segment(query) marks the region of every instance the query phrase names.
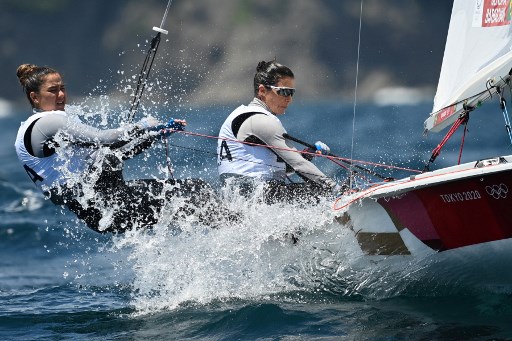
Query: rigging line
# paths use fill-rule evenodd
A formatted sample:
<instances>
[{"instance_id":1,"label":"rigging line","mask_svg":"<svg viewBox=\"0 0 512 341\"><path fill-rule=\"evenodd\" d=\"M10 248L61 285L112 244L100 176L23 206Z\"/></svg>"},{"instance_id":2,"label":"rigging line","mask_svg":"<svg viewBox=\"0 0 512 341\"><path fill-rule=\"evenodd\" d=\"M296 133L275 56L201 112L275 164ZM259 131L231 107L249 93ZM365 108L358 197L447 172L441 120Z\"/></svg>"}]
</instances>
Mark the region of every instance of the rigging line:
<instances>
[{"instance_id":1,"label":"rigging line","mask_svg":"<svg viewBox=\"0 0 512 341\"><path fill-rule=\"evenodd\" d=\"M168 178L172 180L174 180L174 176L173 172L172 161L170 156L169 145L170 147L169 138L167 135L167 137L163 137L163 141L165 146L166 156L166 163L168 174Z\"/></svg>"},{"instance_id":2,"label":"rigging line","mask_svg":"<svg viewBox=\"0 0 512 341\"><path fill-rule=\"evenodd\" d=\"M436 159L439 155L442 149L447 142L452 136L461 124L466 124L468 119L469 119L469 115L470 111L463 111L459 116L452 126L438 145L432 152L431 157L425 165L423 171L426 172L430 171L430 166Z\"/></svg>"},{"instance_id":3,"label":"rigging line","mask_svg":"<svg viewBox=\"0 0 512 341\"><path fill-rule=\"evenodd\" d=\"M178 149L184 149L205 154L209 154L215 157L219 155L218 153L204 150L186 146L169 143L165 145L167 146L174 147ZM264 165L269 167L276 168L276 166L262 162L259 162L238 157L231 157L234 159L244 161L250 163L261 165ZM363 180L370 184L374 182L359 173L355 172L355 176L357 176ZM346 166L333 160L332 161L336 164L343 168L348 169ZM301 174L308 175L316 175L311 173L305 172L301 172ZM287 178L291 181L287 174Z\"/></svg>"},{"instance_id":4,"label":"rigging line","mask_svg":"<svg viewBox=\"0 0 512 341\"><path fill-rule=\"evenodd\" d=\"M136 90L132 102L128 119L128 122L132 122L134 118L136 112L139 106L145 87L147 83L157 50L160 42L160 38L161 32L158 32L156 36L152 40L150 48L149 48L144 61L140 72L138 78Z\"/></svg>"},{"instance_id":5,"label":"rigging line","mask_svg":"<svg viewBox=\"0 0 512 341\"><path fill-rule=\"evenodd\" d=\"M468 130L467 128L468 120L466 120L466 121L464 124L464 130L461 142L459 153L458 161L458 165L460 165L461 161L462 154L465 141L466 134ZM469 115L468 118L469 120Z\"/></svg>"},{"instance_id":6,"label":"rigging line","mask_svg":"<svg viewBox=\"0 0 512 341\"><path fill-rule=\"evenodd\" d=\"M383 164L367 161L350 159L337 156L319 154L302 151L296 149L284 148L280 147L249 142L226 138L187 131L174 131L175 133L179 133L192 136L201 137L212 139L223 140L238 143L254 146L294 152L304 154L311 155L317 157L321 157L326 158L332 161L334 159L346 162L358 163L363 164L376 166L384 168L394 169L407 171L415 173L422 173L422 171L414 169Z\"/></svg>"},{"instance_id":7,"label":"rigging line","mask_svg":"<svg viewBox=\"0 0 512 341\"><path fill-rule=\"evenodd\" d=\"M166 20L170 6L171 6L172 0L169 0L163 17L160 25L160 28L161 30Z\"/></svg>"},{"instance_id":8,"label":"rigging line","mask_svg":"<svg viewBox=\"0 0 512 341\"><path fill-rule=\"evenodd\" d=\"M512 146L512 133L511 124L508 111L506 107L506 105L504 105L503 108L503 114L505 122L505 127L507 131Z\"/></svg>"},{"instance_id":9,"label":"rigging line","mask_svg":"<svg viewBox=\"0 0 512 341\"><path fill-rule=\"evenodd\" d=\"M365 172L375 177L388 181L393 180L389 177L386 177L377 173L377 172L373 171L357 165L353 166L353 167ZM315 146L311 144L301 140L286 133L282 135L285 138L303 145L313 150L316 150ZM329 156L336 157L338 156L334 154L329 152L326 154ZM350 161L342 160L344 162L351 166L351 162ZM340 164L336 162L331 158L327 158L331 161L339 165L341 165ZM343 167L350 171L350 167L346 168L347 167Z\"/></svg>"},{"instance_id":10,"label":"rigging line","mask_svg":"<svg viewBox=\"0 0 512 341\"><path fill-rule=\"evenodd\" d=\"M150 47L147 52L142 66L140 72L138 76L137 85L136 89L130 110L128 118L128 122L132 122L141 101L142 96L150 74L152 67L159 45L161 38L162 33L167 35L168 31L162 28L167 17L168 11L173 0L169 0L161 23L160 27L153 27L153 30L157 32L154 38L152 39Z\"/></svg>"},{"instance_id":11,"label":"rigging line","mask_svg":"<svg viewBox=\"0 0 512 341\"><path fill-rule=\"evenodd\" d=\"M357 57L356 68L355 87L354 94L353 119L352 126L352 135L351 146L350 159L353 159L354 148L355 132L355 127L356 111L357 101L358 79L359 72L360 52L361 40L362 22L363 4L363 0L361 0L360 11L359 25L358 40ZM353 188L353 182L352 175L353 167L354 166L350 165L349 180L349 189Z\"/></svg>"},{"instance_id":12,"label":"rigging line","mask_svg":"<svg viewBox=\"0 0 512 341\"><path fill-rule=\"evenodd\" d=\"M506 101L502 93L502 90L498 89L497 91L498 97L499 95L500 106L502 110L503 118L504 116L505 126L506 130L512 145L512 131L511 124L506 104Z\"/></svg>"}]
</instances>

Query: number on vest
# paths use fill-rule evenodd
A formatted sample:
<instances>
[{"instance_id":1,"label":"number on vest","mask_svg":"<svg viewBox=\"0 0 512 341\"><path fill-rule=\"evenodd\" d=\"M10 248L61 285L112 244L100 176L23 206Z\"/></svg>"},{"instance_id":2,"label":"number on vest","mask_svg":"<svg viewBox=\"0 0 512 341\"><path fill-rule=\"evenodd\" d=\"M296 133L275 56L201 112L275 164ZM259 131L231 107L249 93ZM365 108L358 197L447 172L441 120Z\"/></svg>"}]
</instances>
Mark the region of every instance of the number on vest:
<instances>
[{"instance_id":1,"label":"number on vest","mask_svg":"<svg viewBox=\"0 0 512 341\"><path fill-rule=\"evenodd\" d=\"M31 168L26 165L23 165L23 166L31 180L35 183L38 181L41 181L41 183L44 179Z\"/></svg>"},{"instance_id":2,"label":"number on vest","mask_svg":"<svg viewBox=\"0 0 512 341\"><path fill-rule=\"evenodd\" d=\"M221 144L220 152L219 156L221 161L225 159L227 159L230 161L232 161L232 157L226 141L224 139ZM225 151L225 155L224 153Z\"/></svg>"}]
</instances>

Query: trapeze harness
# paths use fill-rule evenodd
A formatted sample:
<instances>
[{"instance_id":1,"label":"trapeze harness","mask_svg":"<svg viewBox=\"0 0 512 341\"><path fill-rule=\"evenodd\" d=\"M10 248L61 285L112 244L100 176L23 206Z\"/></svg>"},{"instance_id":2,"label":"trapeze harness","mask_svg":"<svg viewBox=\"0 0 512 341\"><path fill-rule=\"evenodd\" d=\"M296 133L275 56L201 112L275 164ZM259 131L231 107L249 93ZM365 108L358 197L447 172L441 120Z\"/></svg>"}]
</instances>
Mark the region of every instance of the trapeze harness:
<instances>
[{"instance_id":1,"label":"trapeze harness","mask_svg":"<svg viewBox=\"0 0 512 341\"><path fill-rule=\"evenodd\" d=\"M155 207L159 205L158 201L151 199L147 192L148 186L137 186L131 187L125 184L122 175L122 169L114 167L107 169L104 163L103 171L93 185L95 191L101 191L100 196L92 200L83 198L81 183L67 187L68 178L67 174L73 174L77 176L87 175L93 166L95 159L94 154L97 149L83 147L78 144L72 144L72 152L65 155L59 155L53 147L53 134L62 128L62 117L69 118L64 111L49 111L47 112L37 112L22 123L16 138L15 147L19 159L30 178L39 189L56 205L65 205L91 228L99 232L107 232L120 231L132 227L135 223L139 225L149 225L156 222L153 216ZM98 132L94 129L81 123L77 119L77 127L70 127L74 134L79 134L85 139L96 139L112 145L124 143L123 139L124 133L135 126L131 126L120 129ZM118 208L114 214L110 226L100 226L103 216L100 209L94 204L96 199L103 201L117 204ZM41 119L51 115L58 115L55 120L46 122L43 129L36 127L36 123ZM136 207L132 204L137 203L141 205ZM34 132L37 137L33 142Z\"/></svg>"},{"instance_id":2,"label":"trapeze harness","mask_svg":"<svg viewBox=\"0 0 512 341\"><path fill-rule=\"evenodd\" d=\"M228 174L233 174L259 178L266 181L270 180L285 181L286 177L286 163L268 148L244 144L237 142L237 136L241 126L247 119L254 115L261 114L274 119L279 122L279 119L266 110L256 106L248 106L242 105L232 112L228 117L222 126L220 131L217 150L219 175ZM264 145L265 143L255 136L251 136L244 141Z\"/></svg>"},{"instance_id":3,"label":"trapeze harness","mask_svg":"<svg viewBox=\"0 0 512 341\"><path fill-rule=\"evenodd\" d=\"M326 176L313 164L302 157L293 146L287 144L283 136L286 132L279 119L264 107L264 103L255 98L248 106L242 105L232 112L221 127L217 149L219 175L222 183L226 184L229 179L235 179L235 184L246 194L250 193L255 180L262 180L266 182L265 194L267 202L284 201L293 201L307 197L322 195L330 193L330 189L335 186L335 182ZM287 176L287 171L295 171L306 182L292 183L285 183ZM276 146L281 148L271 148Z\"/></svg>"},{"instance_id":4,"label":"trapeze harness","mask_svg":"<svg viewBox=\"0 0 512 341\"><path fill-rule=\"evenodd\" d=\"M15 143L15 147L18 157L29 177L42 192L48 195L50 189L64 184L66 179L63 173L64 166L71 172L75 173L84 171L86 167L83 163L83 150L67 157L66 160L59 158L52 146L52 139L47 139L42 145L42 153L41 157L37 157L32 144L32 132L38 120L49 115L55 115L66 116L65 112L61 111L50 111L46 112L38 112L27 119L27 121L21 123Z\"/></svg>"}]
</instances>

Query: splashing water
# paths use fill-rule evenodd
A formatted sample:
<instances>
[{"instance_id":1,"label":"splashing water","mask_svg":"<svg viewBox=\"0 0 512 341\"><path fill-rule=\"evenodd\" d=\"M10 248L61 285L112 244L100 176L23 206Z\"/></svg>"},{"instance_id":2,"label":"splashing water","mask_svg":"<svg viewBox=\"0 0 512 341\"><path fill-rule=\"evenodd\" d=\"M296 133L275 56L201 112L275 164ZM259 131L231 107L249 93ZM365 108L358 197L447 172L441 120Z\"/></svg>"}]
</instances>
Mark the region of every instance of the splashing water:
<instances>
[{"instance_id":1,"label":"splashing water","mask_svg":"<svg viewBox=\"0 0 512 341\"><path fill-rule=\"evenodd\" d=\"M168 309L175 309L188 304L207 304L219 300L242 299L256 299L299 292L379 299L398 295L410 289L411 285L423 280L432 260L414 258L374 259L369 261L361 252L351 230L336 222L330 206L332 200L323 198L316 206L289 204L276 204L269 206L257 199L262 192L260 187L250 199L234 194L229 195L229 209L238 212L240 220L213 229L194 222L181 221L177 224L162 224L149 231L132 231L115 237L111 251L129 250L129 258L133 265L132 303L136 309L136 314L145 314Z\"/></svg>"},{"instance_id":2,"label":"splashing water","mask_svg":"<svg viewBox=\"0 0 512 341\"><path fill-rule=\"evenodd\" d=\"M399 295L424 279L433 261L428 259L392 257L385 259L370 259L362 253L353 230L335 220L335 216L344 213L331 210L332 198L322 198L318 204L282 204L267 205L262 202L263 188L258 187L249 199L237 193L218 193L228 210L237 214L238 220L220 219L215 228L205 225L196 217L213 208L217 201L195 208L196 214L175 220L177 213L189 204L182 198L169 199L160 213L159 223L150 230L134 230L114 236L109 251L115 254L126 254L128 259L126 271L134 274L131 286L131 302L139 315L169 309L175 309L189 303L205 304L218 300L259 298L299 291L378 299ZM83 200L94 198L93 181L86 182L70 172L69 177L82 184L84 195ZM101 207L104 218L103 225L107 227L116 207L105 206ZM113 152L106 149L99 149L98 156L104 156ZM101 164L98 160L98 172L101 172ZM94 173L89 177L94 180Z\"/></svg>"},{"instance_id":3,"label":"splashing water","mask_svg":"<svg viewBox=\"0 0 512 341\"><path fill-rule=\"evenodd\" d=\"M168 202L162 211L160 223L150 230L135 230L112 237L112 242L103 252L126 256L128 261L115 265L117 273L130 273L131 303L139 314L177 308L190 303L207 304L218 300L262 298L294 292L380 299L401 295L437 295L461 289L469 278L463 269L452 266L440 270L447 264L433 255L412 258L399 256L378 258L368 257L361 252L353 229L334 220L335 216L344 213L332 211L332 200L325 198L315 205L279 204L269 206L259 200L262 189L258 188L250 199L237 194L219 193L230 211L238 213L238 221L223 221L215 228L206 226L193 216L176 221L171 217L187 203L177 198ZM95 123L104 126L116 126L127 116L127 110L119 110L124 104L102 95L70 108L71 113L84 118L87 123ZM154 164L137 167L138 176L165 178L167 169ZM148 87L147 94L154 104L160 87L166 90L165 82L154 81L154 87ZM200 170L192 165L197 155L184 156L184 168L196 175ZM154 148L143 155L145 163L151 164L155 155L162 154L162 149ZM129 92L128 80L120 83L122 94ZM210 204L198 208L198 212L211 209ZM103 207L108 221L110 207ZM182 98L178 97L179 107L183 107ZM91 197L95 194L86 190L86 195ZM147 113L155 113L155 109L147 109Z\"/></svg>"},{"instance_id":4,"label":"splashing water","mask_svg":"<svg viewBox=\"0 0 512 341\"><path fill-rule=\"evenodd\" d=\"M248 200L241 196L230 202L230 208L239 212L239 221L213 229L193 222L181 222L173 229L161 224L150 231L135 231L116 237L115 248L131 248L130 257L134 264L135 275L133 301L138 311L145 312L177 307L186 302L208 303L214 300L230 298L246 298L296 290L305 283L305 278L301 278L301 265L299 261L305 251L300 244L300 239L305 237L318 226L322 226L328 217L319 212L311 211L310 207L298 207L291 205L277 205L269 206L254 199ZM292 234L299 239L298 245L293 243Z\"/></svg>"}]
</instances>

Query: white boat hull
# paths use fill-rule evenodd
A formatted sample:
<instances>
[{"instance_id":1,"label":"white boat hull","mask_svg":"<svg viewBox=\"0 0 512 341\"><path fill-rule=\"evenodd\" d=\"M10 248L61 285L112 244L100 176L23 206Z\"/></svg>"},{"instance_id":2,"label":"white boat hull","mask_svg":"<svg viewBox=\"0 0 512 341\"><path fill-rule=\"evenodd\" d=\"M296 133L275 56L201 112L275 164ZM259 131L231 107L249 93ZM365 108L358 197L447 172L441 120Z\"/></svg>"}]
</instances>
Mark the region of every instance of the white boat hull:
<instances>
[{"instance_id":1,"label":"white boat hull","mask_svg":"<svg viewBox=\"0 0 512 341\"><path fill-rule=\"evenodd\" d=\"M337 217L338 222L352 229L363 252L367 255L383 256L402 255L423 255L433 252L443 252L463 248L467 248L512 238L512 155L499 158L469 163L422 174L417 176L387 183L383 183L343 198L346 203L337 202L334 208L340 211Z\"/></svg>"}]
</instances>

